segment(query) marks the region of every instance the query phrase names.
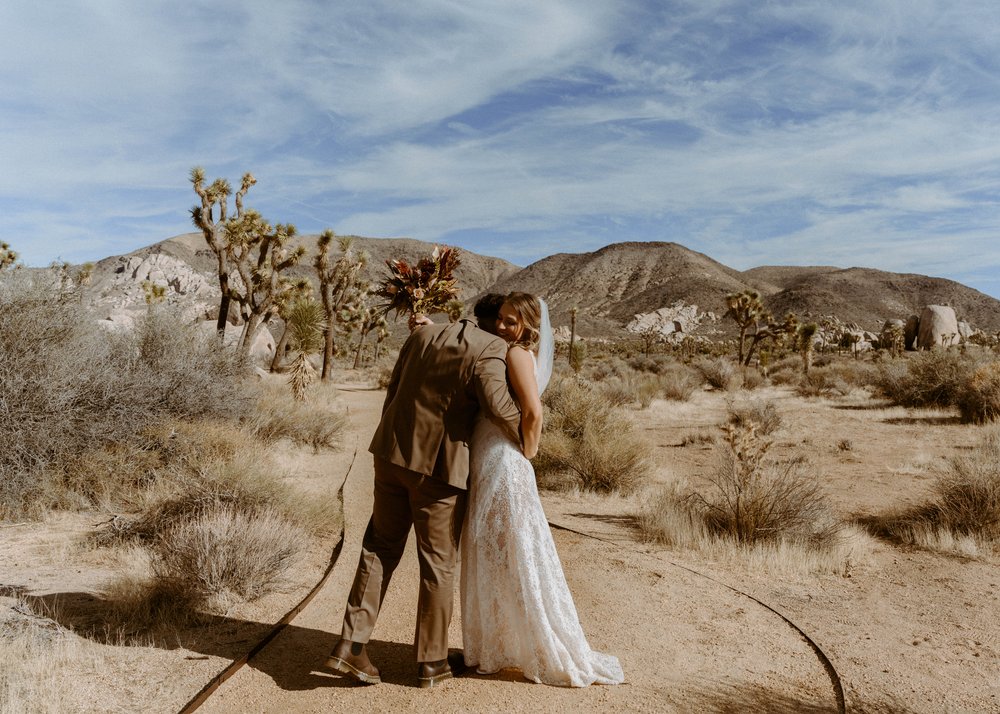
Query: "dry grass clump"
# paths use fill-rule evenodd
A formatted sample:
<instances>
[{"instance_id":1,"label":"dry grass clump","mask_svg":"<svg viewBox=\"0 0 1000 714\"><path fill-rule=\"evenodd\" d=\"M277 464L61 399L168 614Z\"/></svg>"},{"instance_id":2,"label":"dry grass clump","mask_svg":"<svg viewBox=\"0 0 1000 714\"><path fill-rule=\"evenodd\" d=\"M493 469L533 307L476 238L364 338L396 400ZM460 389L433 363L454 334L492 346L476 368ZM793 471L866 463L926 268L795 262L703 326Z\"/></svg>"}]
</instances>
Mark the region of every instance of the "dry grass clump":
<instances>
[{"instance_id":1,"label":"dry grass clump","mask_svg":"<svg viewBox=\"0 0 1000 714\"><path fill-rule=\"evenodd\" d=\"M738 388L741 383L742 373L738 366L734 364L731 360L724 357L717 357L713 358L701 358L692 364L700 372L704 380L713 388L728 391Z\"/></svg>"},{"instance_id":2,"label":"dry grass clump","mask_svg":"<svg viewBox=\"0 0 1000 714\"><path fill-rule=\"evenodd\" d=\"M956 401L963 421L967 423L983 423L995 421L1000 417L1000 362L991 362L982 366L974 372L959 393Z\"/></svg>"},{"instance_id":3,"label":"dry grass clump","mask_svg":"<svg viewBox=\"0 0 1000 714\"><path fill-rule=\"evenodd\" d=\"M748 366L741 367L741 378L740 383L741 389L748 391L752 391L763 385L767 380L756 367Z\"/></svg>"},{"instance_id":4,"label":"dry grass clump","mask_svg":"<svg viewBox=\"0 0 1000 714\"><path fill-rule=\"evenodd\" d=\"M103 658L82 639L52 623L46 626L36 619L14 617L0 622L0 712L35 712L39 714L54 714L70 711L82 711L81 682L69 673L78 673L84 670L99 671Z\"/></svg>"},{"instance_id":5,"label":"dry grass clump","mask_svg":"<svg viewBox=\"0 0 1000 714\"><path fill-rule=\"evenodd\" d=\"M614 356L597 359L590 360L587 364L586 372L583 376L593 382L602 382L606 380L615 378L625 379L635 371L621 358Z\"/></svg>"},{"instance_id":6,"label":"dry grass clump","mask_svg":"<svg viewBox=\"0 0 1000 714\"><path fill-rule=\"evenodd\" d=\"M696 391L700 389L703 383L702 377L698 371L686 365L675 362L661 373L659 383L661 391L660 395L665 399L673 401L688 401Z\"/></svg>"},{"instance_id":7,"label":"dry grass clump","mask_svg":"<svg viewBox=\"0 0 1000 714\"><path fill-rule=\"evenodd\" d=\"M895 541L930 549L956 552L966 555L975 555L980 552L995 550L1000 546L1000 431L994 430L986 435L980 444L967 454L952 458L934 485L932 496L924 503L900 512L860 519L874 534Z\"/></svg>"},{"instance_id":8,"label":"dry grass clump","mask_svg":"<svg viewBox=\"0 0 1000 714\"><path fill-rule=\"evenodd\" d=\"M851 388L873 387L877 384L879 376L879 369L877 365L869 361L864 361L853 359L839 359L830 361L828 365L821 365L821 368L827 370L847 386Z\"/></svg>"},{"instance_id":9,"label":"dry grass clump","mask_svg":"<svg viewBox=\"0 0 1000 714\"><path fill-rule=\"evenodd\" d=\"M731 425L739 429L748 429L752 427L758 435L765 436L769 435L776 431L782 425L782 419L774 402L770 400L753 399L737 402L728 403L728 420Z\"/></svg>"},{"instance_id":10,"label":"dry grass clump","mask_svg":"<svg viewBox=\"0 0 1000 714\"><path fill-rule=\"evenodd\" d=\"M752 422L744 426L730 425L726 430L717 470L708 478L711 486L707 495L697 494L694 499L695 507L709 531L726 536L739 543L752 543L761 541L794 540L822 544L835 536L836 528L831 521L826 500L816 480L809 478L805 471L804 459L794 459L782 464L765 459L771 444L757 433L756 425Z\"/></svg>"},{"instance_id":11,"label":"dry grass clump","mask_svg":"<svg viewBox=\"0 0 1000 714\"><path fill-rule=\"evenodd\" d=\"M185 594L193 601L216 599L226 602L236 600L253 600L270 591L284 573L296 560L309 540L307 534L276 512L267 508L253 512L244 511L232 505L216 504L198 511L187 518L178 521L159 535L151 548L155 556L153 569L156 580L174 584L177 592Z\"/></svg>"},{"instance_id":12,"label":"dry grass clump","mask_svg":"<svg viewBox=\"0 0 1000 714\"><path fill-rule=\"evenodd\" d=\"M652 355L650 356L641 356L633 357L628 360L629 367L635 371L661 375L671 369L677 364L675 360L666 355Z\"/></svg>"},{"instance_id":13,"label":"dry grass clump","mask_svg":"<svg viewBox=\"0 0 1000 714\"><path fill-rule=\"evenodd\" d=\"M651 467L647 458L647 448L634 431L632 423L620 409L609 404L603 393L589 384L573 379L563 379L550 386L544 394L545 425L539 453L535 461L535 468L543 484L552 485L569 482L585 490L607 493L632 491L648 476Z\"/></svg>"},{"instance_id":14,"label":"dry grass clump","mask_svg":"<svg viewBox=\"0 0 1000 714\"><path fill-rule=\"evenodd\" d=\"M698 428L687 432L682 436L680 446L715 444L718 440L718 436L717 429L713 428Z\"/></svg>"},{"instance_id":15,"label":"dry grass clump","mask_svg":"<svg viewBox=\"0 0 1000 714\"><path fill-rule=\"evenodd\" d=\"M229 508L252 515L269 511L279 512L284 519L310 533L321 535L331 532L339 526L339 505L335 498L317 499L290 488L264 447L241 443L238 451L231 453L212 453L217 440L212 439L199 446L197 437L192 437L183 454L172 457L167 461L155 482L144 494L140 512L132 516L118 516L94 536L99 544L126 543L153 544L161 534L207 510Z\"/></svg>"},{"instance_id":16,"label":"dry grass clump","mask_svg":"<svg viewBox=\"0 0 1000 714\"><path fill-rule=\"evenodd\" d=\"M802 360L796 356L788 356L776 361L767 368L767 376L771 383L777 385L797 384L802 373Z\"/></svg>"},{"instance_id":17,"label":"dry grass clump","mask_svg":"<svg viewBox=\"0 0 1000 714\"><path fill-rule=\"evenodd\" d=\"M956 350L932 350L915 354L906 359L889 361L880 365L879 374L875 385L879 392L894 403L905 407L943 407L955 405L965 385L969 383L977 367L975 359Z\"/></svg>"},{"instance_id":18,"label":"dry grass clump","mask_svg":"<svg viewBox=\"0 0 1000 714\"><path fill-rule=\"evenodd\" d=\"M334 405L336 390L331 385L322 384L311 390L309 402L296 400L283 385L274 383L260 386L261 396L254 408L245 418L244 426L265 443L273 443L285 438L297 444L311 446L315 453L324 448L333 449L339 446L347 421L346 415Z\"/></svg>"},{"instance_id":19,"label":"dry grass clump","mask_svg":"<svg viewBox=\"0 0 1000 714\"><path fill-rule=\"evenodd\" d=\"M648 499L638 514L640 530L652 540L684 548L731 551L735 547L773 566L777 554L794 551L798 560L808 562L808 569L835 570L845 567L856 557L857 547L847 539L843 528L833 517L817 480L809 475L803 458L782 463L766 458L771 443L759 435L753 421L727 425L715 469L700 488L686 483L672 482Z\"/></svg>"},{"instance_id":20,"label":"dry grass clump","mask_svg":"<svg viewBox=\"0 0 1000 714\"><path fill-rule=\"evenodd\" d=\"M806 374L801 374L795 391L802 397L824 397L845 396L851 392L852 386L842 378L837 369L827 366L813 368Z\"/></svg>"}]
</instances>

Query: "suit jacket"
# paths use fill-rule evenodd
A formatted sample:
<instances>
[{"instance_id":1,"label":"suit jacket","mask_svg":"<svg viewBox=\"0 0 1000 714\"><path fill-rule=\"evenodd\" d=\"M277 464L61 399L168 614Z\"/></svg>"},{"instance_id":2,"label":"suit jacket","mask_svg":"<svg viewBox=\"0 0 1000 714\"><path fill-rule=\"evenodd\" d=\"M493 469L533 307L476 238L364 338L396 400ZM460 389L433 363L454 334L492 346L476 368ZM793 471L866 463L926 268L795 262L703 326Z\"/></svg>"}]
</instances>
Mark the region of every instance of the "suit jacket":
<instances>
[{"instance_id":1,"label":"suit jacket","mask_svg":"<svg viewBox=\"0 0 1000 714\"><path fill-rule=\"evenodd\" d=\"M402 348L391 377L381 419L369 449L376 456L402 467L444 481L463 490L468 487L469 465L469 442L480 408L518 444L520 412L508 389L506 366L507 344L500 338L480 329L468 319L445 325L425 325L414 330Z\"/></svg>"}]
</instances>

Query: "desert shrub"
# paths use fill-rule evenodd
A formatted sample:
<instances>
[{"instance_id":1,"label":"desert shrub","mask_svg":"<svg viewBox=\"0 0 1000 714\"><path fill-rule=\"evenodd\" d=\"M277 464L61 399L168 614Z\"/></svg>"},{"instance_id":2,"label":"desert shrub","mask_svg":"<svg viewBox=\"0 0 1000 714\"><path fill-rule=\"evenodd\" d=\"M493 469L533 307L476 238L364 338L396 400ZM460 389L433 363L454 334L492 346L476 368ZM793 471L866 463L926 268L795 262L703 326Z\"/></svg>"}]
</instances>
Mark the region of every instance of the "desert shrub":
<instances>
[{"instance_id":1,"label":"desert shrub","mask_svg":"<svg viewBox=\"0 0 1000 714\"><path fill-rule=\"evenodd\" d=\"M623 379L627 378L632 371L624 360L618 357L605 358L607 359L594 360L590 361L587 377L590 381L597 382L601 382L613 378Z\"/></svg>"},{"instance_id":2,"label":"desert shrub","mask_svg":"<svg viewBox=\"0 0 1000 714\"><path fill-rule=\"evenodd\" d=\"M871 362L852 360L839 360L831 362L825 369L850 388L871 387L878 383L879 367Z\"/></svg>"},{"instance_id":3,"label":"desert shrub","mask_svg":"<svg viewBox=\"0 0 1000 714\"><path fill-rule=\"evenodd\" d=\"M159 535L151 548L154 554L153 569L156 580L174 583L180 592L190 593L195 601L212 598L252 600L268 592L299 555L308 541L306 533L270 509L249 513L229 505L213 504L178 521Z\"/></svg>"},{"instance_id":4,"label":"desert shrub","mask_svg":"<svg viewBox=\"0 0 1000 714\"><path fill-rule=\"evenodd\" d=\"M905 510L861 520L874 534L904 543L937 548L943 543L957 543L964 539L996 546L1000 541L1000 431L995 430L987 434L979 445L967 454L952 458L945 469L939 474L931 496L926 502Z\"/></svg>"},{"instance_id":5,"label":"desert shrub","mask_svg":"<svg viewBox=\"0 0 1000 714\"><path fill-rule=\"evenodd\" d=\"M611 377L601 382L592 385L602 395L611 407L620 407L631 406L643 409L648 408L654 399L661 395L661 378L654 374L644 373L631 373L623 377Z\"/></svg>"},{"instance_id":6,"label":"desert shrub","mask_svg":"<svg viewBox=\"0 0 1000 714\"><path fill-rule=\"evenodd\" d=\"M979 424L994 421L1000 418L1000 362L990 362L977 369L963 386L957 397L957 404L963 421L969 423L975 423Z\"/></svg>"},{"instance_id":7,"label":"desert shrub","mask_svg":"<svg viewBox=\"0 0 1000 714\"><path fill-rule=\"evenodd\" d=\"M637 356L628 360L628 364L634 371L643 372L659 375L663 375L677 364L675 360L668 356L662 355L642 356Z\"/></svg>"},{"instance_id":8,"label":"desert shrub","mask_svg":"<svg viewBox=\"0 0 1000 714\"><path fill-rule=\"evenodd\" d=\"M675 401L687 401L702 386L702 378L698 371L686 365L679 363L674 363L662 372L659 382L661 390L660 395L665 399Z\"/></svg>"},{"instance_id":9,"label":"desert shrub","mask_svg":"<svg viewBox=\"0 0 1000 714\"><path fill-rule=\"evenodd\" d=\"M631 379L615 377L607 380L593 386L604 398L609 405L616 407L620 407L633 403L636 399L634 384Z\"/></svg>"},{"instance_id":10,"label":"desert shrub","mask_svg":"<svg viewBox=\"0 0 1000 714\"><path fill-rule=\"evenodd\" d=\"M574 379L565 379L550 386L544 394L545 426L535 467L541 481L551 483L566 479L586 490L601 492L630 492L648 475L650 468L646 455L647 449L635 433L631 422L620 409L609 404L602 393Z\"/></svg>"},{"instance_id":11,"label":"desert shrub","mask_svg":"<svg viewBox=\"0 0 1000 714\"><path fill-rule=\"evenodd\" d=\"M879 392L894 403L905 407L942 407L955 405L963 388L970 380L977 364L973 358L954 350L932 350L918 353L904 360L893 360L880 365L876 385Z\"/></svg>"},{"instance_id":12,"label":"desert shrub","mask_svg":"<svg viewBox=\"0 0 1000 714\"><path fill-rule=\"evenodd\" d=\"M836 370L828 366L814 367L806 374L800 375L796 389L797 393L801 396L808 397L833 396L844 396L850 393L851 387L838 374Z\"/></svg>"},{"instance_id":13,"label":"desert shrub","mask_svg":"<svg viewBox=\"0 0 1000 714\"><path fill-rule=\"evenodd\" d=\"M166 310L153 311L127 334L110 334L100 329L75 292L62 289L37 275L8 275L0 284L0 410L0 518L37 514L52 497L63 502L82 479L72 470L82 453L107 451L102 458L111 463L144 448L134 443L148 427L172 418L240 418L252 404L252 397L236 384L245 367L237 357ZM79 496L85 503L91 495L86 487Z\"/></svg>"},{"instance_id":14,"label":"desert shrub","mask_svg":"<svg viewBox=\"0 0 1000 714\"><path fill-rule=\"evenodd\" d=\"M653 400L661 396L663 391L662 381L662 377L652 374L643 374L635 376L632 381L634 394L639 407L645 409L651 405Z\"/></svg>"},{"instance_id":15,"label":"desert shrub","mask_svg":"<svg viewBox=\"0 0 1000 714\"><path fill-rule=\"evenodd\" d=\"M295 443L310 446L317 452L322 448L333 449L339 446L347 421L344 412L333 405L335 390L327 385L322 385L312 390L314 395L309 402L298 401L291 396L288 390L276 385L262 386L262 393L253 410L244 420L245 426L266 444L282 439L288 439Z\"/></svg>"},{"instance_id":16,"label":"desert shrub","mask_svg":"<svg viewBox=\"0 0 1000 714\"><path fill-rule=\"evenodd\" d=\"M379 389L386 389L389 385L391 381L393 371L393 367L381 367L376 373L375 379L376 385Z\"/></svg>"},{"instance_id":17,"label":"desert shrub","mask_svg":"<svg viewBox=\"0 0 1000 714\"><path fill-rule=\"evenodd\" d=\"M671 481L648 494L636 515L638 528L645 538L665 545L686 548L694 548L706 542L712 536L695 501L696 497L685 482Z\"/></svg>"},{"instance_id":18,"label":"desert shrub","mask_svg":"<svg viewBox=\"0 0 1000 714\"><path fill-rule=\"evenodd\" d=\"M713 388L729 391L738 387L740 382L741 374L737 366L729 359L722 357L704 358L694 361L693 366L699 371L706 382Z\"/></svg>"},{"instance_id":19,"label":"desert shrub","mask_svg":"<svg viewBox=\"0 0 1000 714\"><path fill-rule=\"evenodd\" d=\"M707 494L697 493L692 500L709 532L743 543L754 543L764 541L791 540L820 544L831 539L836 535L836 527L830 518L826 500L817 482L806 475L803 459L794 459L783 464L765 459L771 442L761 438L752 423L746 427L731 425L727 428L715 472L709 477L710 487Z\"/></svg>"},{"instance_id":20,"label":"desert shrub","mask_svg":"<svg viewBox=\"0 0 1000 714\"><path fill-rule=\"evenodd\" d=\"M772 384L779 385L797 385L803 372L802 359L795 356L789 356L776 361L768 369L768 378Z\"/></svg>"},{"instance_id":21,"label":"desert shrub","mask_svg":"<svg viewBox=\"0 0 1000 714\"><path fill-rule=\"evenodd\" d=\"M154 485L143 494L143 501L133 516L118 516L95 536L96 543L103 545L115 543L150 546L163 534L179 524L190 520L206 509L230 508L250 516L267 511L278 513L287 521L309 532L321 535L339 528L339 504L334 497L318 499L287 487L264 447L241 444L237 451L230 454L213 452L213 440L199 444L197 437L192 437L193 446L186 447L183 452L167 457Z\"/></svg>"},{"instance_id":22,"label":"desert shrub","mask_svg":"<svg viewBox=\"0 0 1000 714\"><path fill-rule=\"evenodd\" d=\"M753 428L756 434L764 436L770 435L782 425L782 419L774 402L770 400L753 399L745 401L729 403L728 408L728 423L739 429Z\"/></svg>"},{"instance_id":23,"label":"desert shrub","mask_svg":"<svg viewBox=\"0 0 1000 714\"><path fill-rule=\"evenodd\" d=\"M700 428L687 432L682 436L680 446L695 445L715 444L718 439L717 429L703 428Z\"/></svg>"},{"instance_id":24,"label":"desert shrub","mask_svg":"<svg viewBox=\"0 0 1000 714\"><path fill-rule=\"evenodd\" d=\"M748 391L754 390L761 386L765 381L764 377L757 368L748 366L741 367L741 381L740 379L741 388Z\"/></svg>"}]
</instances>

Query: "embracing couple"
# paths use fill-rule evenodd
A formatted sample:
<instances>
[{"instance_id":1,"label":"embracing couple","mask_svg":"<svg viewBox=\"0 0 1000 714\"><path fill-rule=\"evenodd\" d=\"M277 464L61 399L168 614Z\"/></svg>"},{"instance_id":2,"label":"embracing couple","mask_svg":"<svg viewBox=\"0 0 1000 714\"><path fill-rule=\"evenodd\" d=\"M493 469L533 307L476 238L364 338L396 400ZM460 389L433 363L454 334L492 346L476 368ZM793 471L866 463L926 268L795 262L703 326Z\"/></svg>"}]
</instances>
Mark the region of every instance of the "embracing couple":
<instances>
[{"instance_id":1,"label":"embracing couple","mask_svg":"<svg viewBox=\"0 0 1000 714\"><path fill-rule=\"evenodd\" d=\"M380 683L380 674L365 652L391 577L403 553L411 527L415 530L420 576L415 642L419 686L432 688L470 666L485 674L516 667L531 681L564 686L622 683L622 669L616 657L592 651L583 633L538 494L531 459L537 452L542 425L541 393L551 377L554 354L553 336L545 303L533 295L515 292L507 296L487 295L476 304L477 324L467 319L441 326L421 318L402 348L391 377L381 419L369 450L374 454L374 509L363 540L360 561L348 599L341 638L327 660L328 666L367 684ZM461 594L464 654L448 654L448 630L453 608L453 584L461 540Z\"/></svg>"}]
</instances>

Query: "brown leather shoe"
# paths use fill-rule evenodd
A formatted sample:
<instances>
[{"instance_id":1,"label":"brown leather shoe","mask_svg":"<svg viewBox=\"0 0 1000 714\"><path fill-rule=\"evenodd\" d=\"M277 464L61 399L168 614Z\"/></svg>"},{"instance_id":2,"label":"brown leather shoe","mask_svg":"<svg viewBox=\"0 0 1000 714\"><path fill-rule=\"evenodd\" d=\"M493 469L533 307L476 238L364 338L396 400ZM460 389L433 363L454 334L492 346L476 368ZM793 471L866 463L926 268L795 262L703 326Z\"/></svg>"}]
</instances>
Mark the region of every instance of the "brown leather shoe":
<instances>
[{"instance_id":1,"label":"brown leather shoe","mask_svg":"<svg viewBox=\"0 0 1000 714\"><path fill-rule=\"evenodd\" d=\"M368 657L364 644L341 639L334 648L326 661L326 665L332 669L352 677L363 684L377 684L381 682L379 670L373 665Z\"/></svg>"},{"instance_id":2,"label":"brown leather shoe","mask_svg":"<svg viewBox=\"0 0 1000 714\"><path fill-rule=\"evenodd\" d=\"M446 659L432 662L420 662L418 668L418 683L421 688L430 688L436 686L449 679L453 678L453 673L449 661Z\"/></svg>"}]
</instances>

